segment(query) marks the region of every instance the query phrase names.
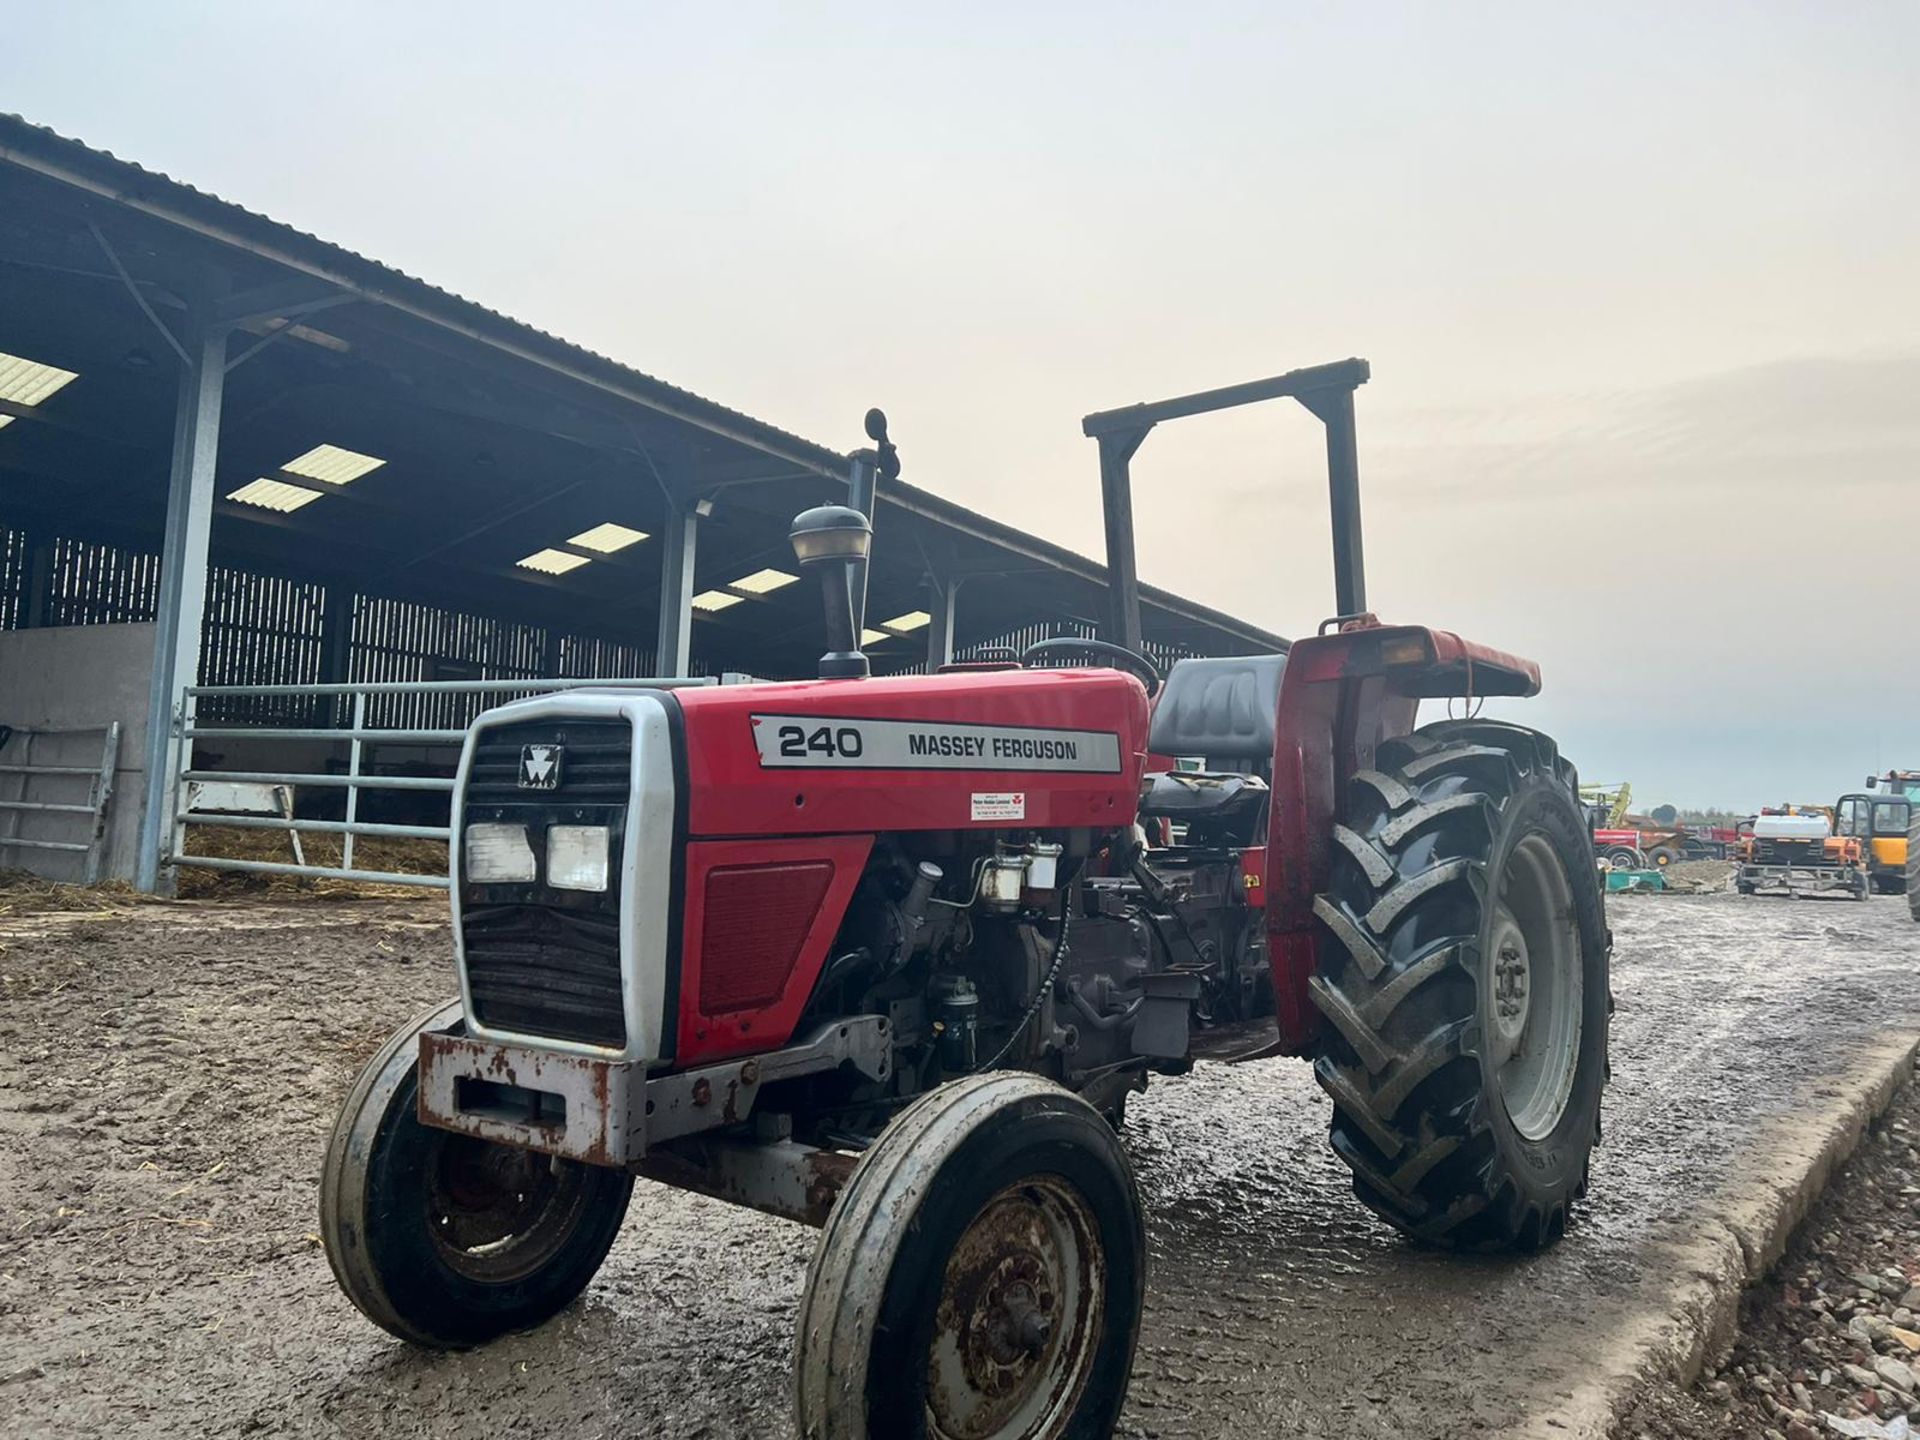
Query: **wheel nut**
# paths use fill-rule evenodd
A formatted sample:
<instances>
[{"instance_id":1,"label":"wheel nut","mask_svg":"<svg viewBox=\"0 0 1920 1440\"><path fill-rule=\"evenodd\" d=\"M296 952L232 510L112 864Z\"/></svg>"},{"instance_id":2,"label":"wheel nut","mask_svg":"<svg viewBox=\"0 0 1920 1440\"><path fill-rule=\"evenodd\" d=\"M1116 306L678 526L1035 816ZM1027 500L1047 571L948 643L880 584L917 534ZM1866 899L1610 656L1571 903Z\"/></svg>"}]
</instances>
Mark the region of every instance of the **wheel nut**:
<instances>
[{"instance_id":1,"label":"wheel nut","mask_svg":"<svg viewBox=\"0 0 1920 1440\"><path fill-rule=\"evenodd\" d=\"M1051 1325L1047 1315L1035 1308L1030 1311L1020 1320L1016 1329L1016 1337L1021 1347L1031 1353L1042 1350L1050 1337Z\"/></svg>"}]
</instances>

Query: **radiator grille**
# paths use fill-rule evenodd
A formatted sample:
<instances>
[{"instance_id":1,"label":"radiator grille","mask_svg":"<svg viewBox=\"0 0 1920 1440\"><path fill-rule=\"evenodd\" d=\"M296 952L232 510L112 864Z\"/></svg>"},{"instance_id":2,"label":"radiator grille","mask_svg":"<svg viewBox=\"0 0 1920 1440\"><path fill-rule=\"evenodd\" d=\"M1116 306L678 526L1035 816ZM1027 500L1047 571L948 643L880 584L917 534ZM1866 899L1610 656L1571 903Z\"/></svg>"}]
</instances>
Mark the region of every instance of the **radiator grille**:
<instances>
[{"instance_id":1,"label":"radiator grille","mask_svg":"<svg viewBox=\"0 0 1920 1440\"><path fill-rule=\"evenodd\" d=\"M1781 838L1763 837L1756 844L1756 860L1759 864L1793 866L1805 868L1829 865L1825 840L1817 838Z\"/></svg>"},{"instance_id":2,"label":"radiator grille","mask_svg":"<svg viewBox=\"0 0 1920 1440\"><path fill-rule=\"evenodd\" d=\"M461 919L466 975L476 1017L487 1028L619 1048L627 1043L620 984L618 915L527 904L467 907Z\"/></svg>"},{"instance_id":3,"label":"radiator grille","mask_svg":"<svg viewBox=\"0 0 1920 1440\"><path fill-rule=\"evenodd\" d=\"M702 1014L713 1015L770 1004L782 995L835 871L829 860L798 863L715 868L706 880L699 1001Z\"/></svg>"},{"instance_id":4,"label":"radiator grille","mask_svg":"<svg viewBox=\"0 0 1920 1440\"><path fill-rule=\"evenodd\" d=\"M566 804L624 804L629 794L631 759L631 729L627 722L556 718L519 722L482 731L476 743L465 796L467 806L523 803L544 800ZM519 784L523 748L529 745L559 745L563 751L559 784L554 790L529 790Z\"/></svg>"}]
</instances>

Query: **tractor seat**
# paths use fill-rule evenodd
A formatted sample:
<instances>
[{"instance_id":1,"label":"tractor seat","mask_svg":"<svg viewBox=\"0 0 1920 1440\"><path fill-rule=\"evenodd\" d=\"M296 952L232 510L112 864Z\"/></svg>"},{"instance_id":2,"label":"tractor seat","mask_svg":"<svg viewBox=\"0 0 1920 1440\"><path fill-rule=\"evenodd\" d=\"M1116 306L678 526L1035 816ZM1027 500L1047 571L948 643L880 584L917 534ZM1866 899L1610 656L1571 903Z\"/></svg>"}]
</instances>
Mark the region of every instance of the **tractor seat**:
<instances>
[{"instance_id":1,"label":"tractor seat","mask_svg":"<svg viewBox=\"0 0 1920 1440\"><path fill-rule=\"evenodd\" d=\"M1159 772L1146 776L1138 813L1146 818L1163 818L1178 824L1205 820L1225 822L1253 819L1265 809L1270 788L1257 776L1241 773Z\"/></svg>"},{"instance_id":2,"label":"tractor seat","mask_svg":"<svg viewBox=\"0 0 1920 1440\"><path fill-rule=\"evenodd\" d=\"M1286 655L1285 654L1180 659L1169 669L1152 714L1148 748L1159 756L1200 757L1209 768L1245 770L1271 762L1275 740L1278 696Z\"/></svg>"}]
</instances>

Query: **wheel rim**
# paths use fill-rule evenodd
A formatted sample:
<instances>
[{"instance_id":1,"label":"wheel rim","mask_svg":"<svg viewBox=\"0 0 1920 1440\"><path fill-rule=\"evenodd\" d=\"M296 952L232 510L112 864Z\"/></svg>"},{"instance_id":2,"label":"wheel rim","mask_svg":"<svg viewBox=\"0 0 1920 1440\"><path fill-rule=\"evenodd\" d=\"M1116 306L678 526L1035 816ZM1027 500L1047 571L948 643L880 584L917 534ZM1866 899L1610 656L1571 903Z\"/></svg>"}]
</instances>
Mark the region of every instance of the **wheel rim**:
<instances>
[{"instance_id":1,"label":"wheel rim","mask_svg":"<svg viewBox=\"0 0 1920 1440\"><path fill-rule=\"evenodd\" d=\"M1092 1369L1104 1318L1105 1257L1097 1224L1082 1194L1062 1179L1033 1177L1003 1189L985 1205L955 1246L944 1272L928 1366L928 1418L931 1432L945 1440L1031 1440L1053 1435L1075 1407Z\"/></svg>"},{"instance_id":2,"label":"wheel rim","mask_svg":"<svg viewBox=\"0 0 1920 1440\"><path fill-rule=\"evenodd\" d=\"M570 1239L586 1207L586 1172L577 1163L437 1130L426 1163L428 1181L424 1194L428 1230L441 1257L462 1276L481 1283L506 1284L532 1275L554 1258Z\"/></svg>"},{"instance_id":3,"label":"wheel rim","mask_svg":"<svg viewBox=\"0 0 1920 1440\"><path fill-rule=\"evenodd\" d=\"M1521 839L1509 858L1495 909L1483 978L1488 1056L1512 1125L1525 1138L1539 1142L1554 1132L1566 1110L1577 1069L1583 1019L1584 976L1578 926L1567 872L1546 836L1536 833Z\"/></svg>"}]
</instances>

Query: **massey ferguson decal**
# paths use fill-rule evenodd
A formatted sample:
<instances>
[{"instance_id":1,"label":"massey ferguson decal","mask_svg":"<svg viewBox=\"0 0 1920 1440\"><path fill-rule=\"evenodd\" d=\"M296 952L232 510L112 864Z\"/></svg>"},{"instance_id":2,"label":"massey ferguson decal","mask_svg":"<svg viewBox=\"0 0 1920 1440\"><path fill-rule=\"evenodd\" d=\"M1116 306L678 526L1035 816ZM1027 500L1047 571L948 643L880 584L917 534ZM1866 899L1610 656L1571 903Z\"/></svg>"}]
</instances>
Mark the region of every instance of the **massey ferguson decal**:
<instances>
[{"instance_id":1,"label":"massey ferguson decal","mask_svg":"<svg viewBox=\"0 0 1920 1440\"><path fill-rule=\"evenodd\" d=\"M762 768L844 768L861 769L1054 771L1118 774L1122 768L1119 740L1115 733L914 721L760 714L750 716Z\"/></svg>"}]
</instances>

